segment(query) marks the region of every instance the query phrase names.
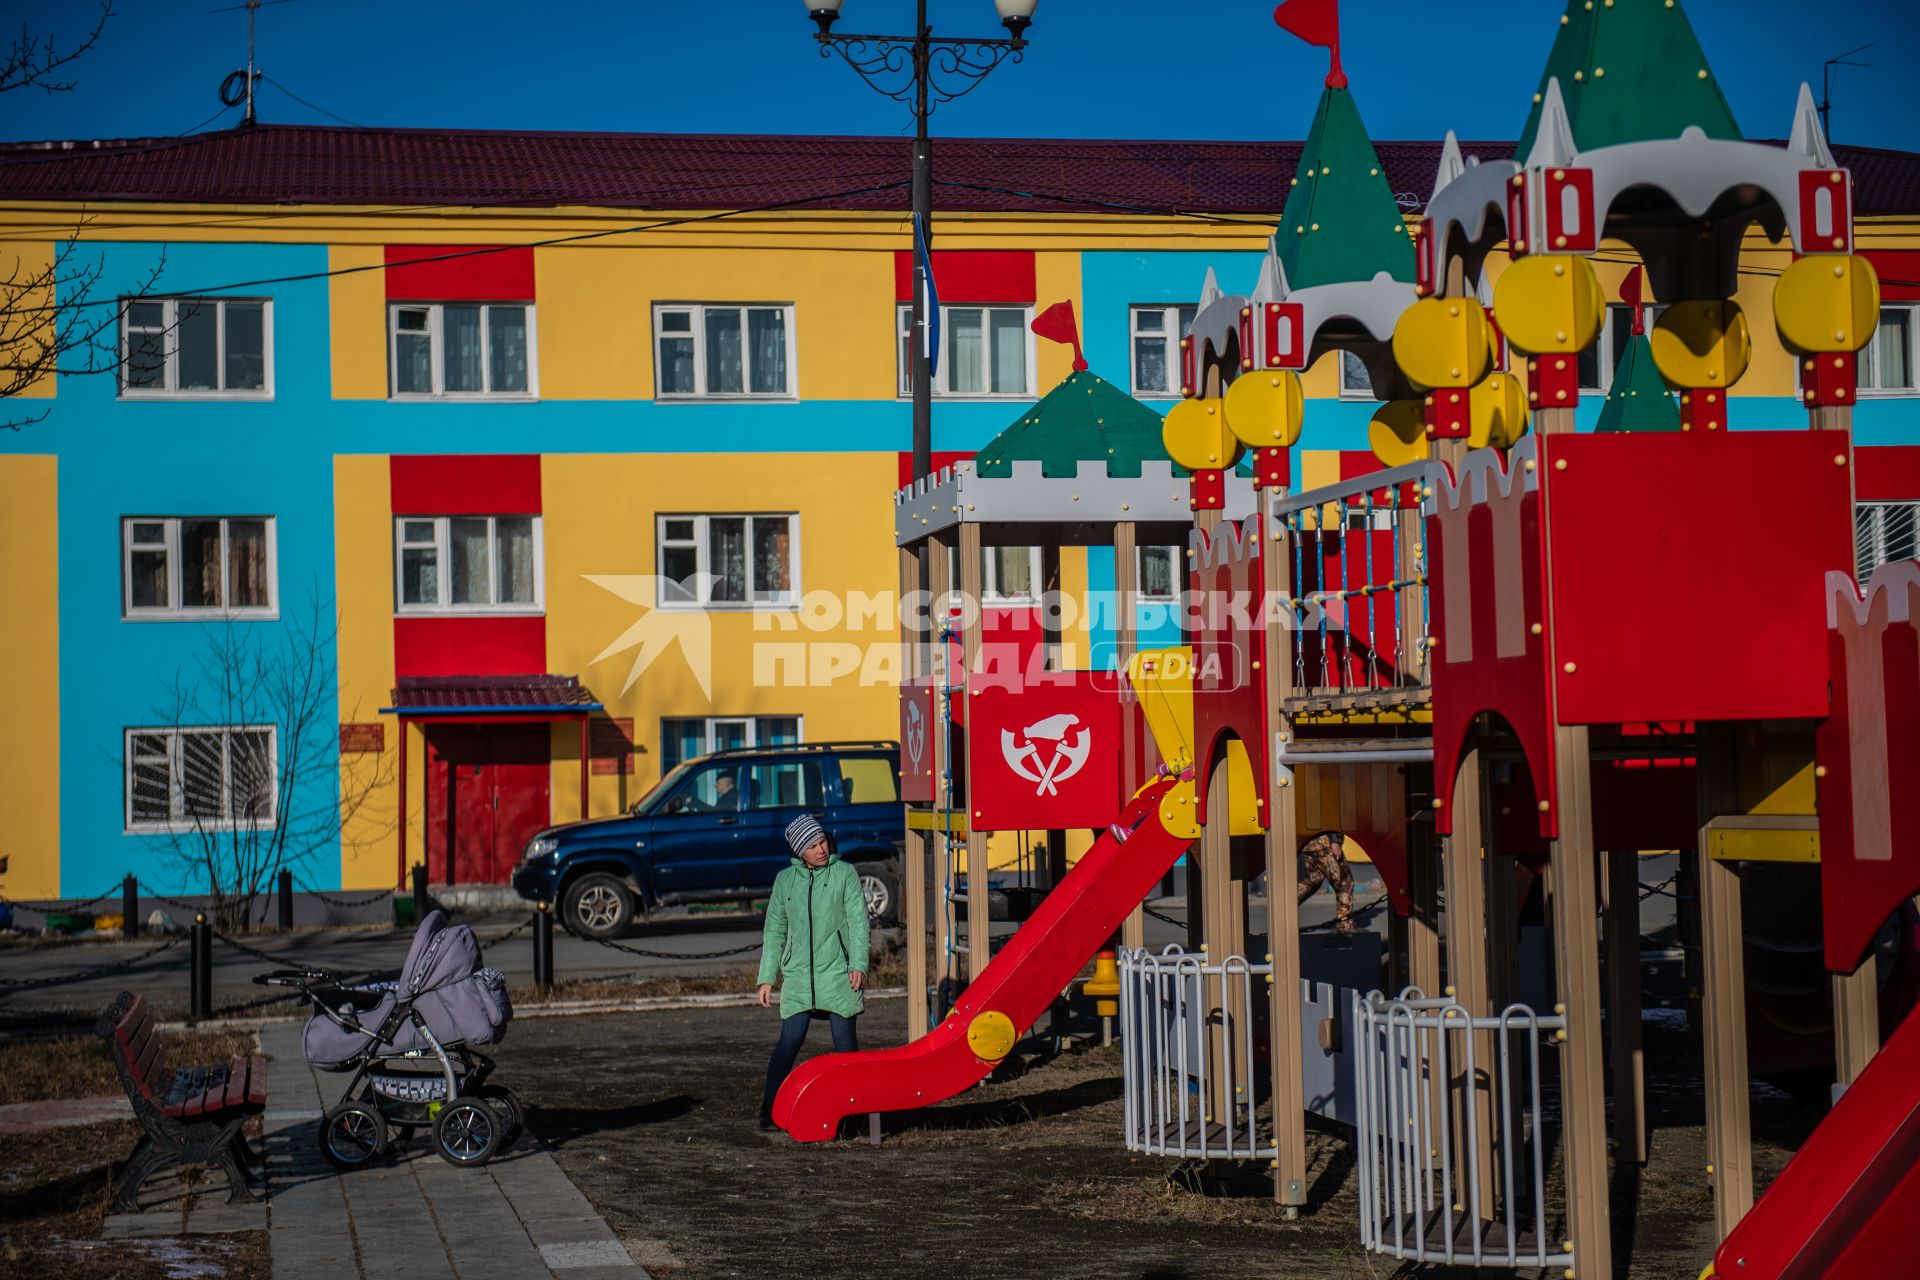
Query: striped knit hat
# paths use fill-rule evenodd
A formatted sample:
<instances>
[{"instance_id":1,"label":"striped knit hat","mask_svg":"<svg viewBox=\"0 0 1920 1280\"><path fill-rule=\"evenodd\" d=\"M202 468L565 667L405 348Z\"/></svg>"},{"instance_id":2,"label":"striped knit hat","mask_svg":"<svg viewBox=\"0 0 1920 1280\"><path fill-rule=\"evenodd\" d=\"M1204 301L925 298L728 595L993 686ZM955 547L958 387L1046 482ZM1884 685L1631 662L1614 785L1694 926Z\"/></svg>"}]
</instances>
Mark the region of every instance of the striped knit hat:
<instances>
[{"instance_id":1,"label":"striped knit hat","mask_svg":"<svg viewBox=\"0 0 1920 1280\"><path fill-rule=\"evenodd\" d=\"M785 831L786 838L794 854L800 855L817 840L828 835L821 823L811 815L803 815L789 824Z\"/></svg>"}]
</instances>

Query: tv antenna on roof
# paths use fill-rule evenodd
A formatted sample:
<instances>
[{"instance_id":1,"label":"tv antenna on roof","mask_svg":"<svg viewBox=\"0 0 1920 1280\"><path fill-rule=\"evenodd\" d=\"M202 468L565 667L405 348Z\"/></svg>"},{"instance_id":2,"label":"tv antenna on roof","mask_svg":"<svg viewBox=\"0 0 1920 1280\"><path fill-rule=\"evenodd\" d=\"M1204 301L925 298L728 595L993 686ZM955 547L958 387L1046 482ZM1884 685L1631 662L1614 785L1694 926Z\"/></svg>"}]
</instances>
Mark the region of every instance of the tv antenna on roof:
<instances>
[{"instance_id":1,"label":"tv antenna on roof","mask_svg":"<svg viewBox=\"0 0 1920 1280\"><path fill-rule=\"evenodd\" d=\"M255 12L264 5L290 3L294 0L246 0L243 4L227 6L208 11L214 14L246 10L248 22L248 50L246 67L231 73L222 83L219 90L219 98L227 108L245 103L243 125L250 126L256 122L255 103L255 83L264 75L255 66Z\"/></svg>"},{"instance_id":2,"label":"tv antenna on roof","mask_svg":"<svg viewBox=\"0 0 1920 1280\"><path fill-rule=\"evenodd\" d=\"M1835 68L1842 66L1871 67L1869 63L1849 61L1854 55L1873 47L1872 41L1829 59L1823 64L1822 97L1817 109L1821 119L1821 130L1831 142L1830 113L1832 84L1837 75Z\"/></svg>"}]
</instances>

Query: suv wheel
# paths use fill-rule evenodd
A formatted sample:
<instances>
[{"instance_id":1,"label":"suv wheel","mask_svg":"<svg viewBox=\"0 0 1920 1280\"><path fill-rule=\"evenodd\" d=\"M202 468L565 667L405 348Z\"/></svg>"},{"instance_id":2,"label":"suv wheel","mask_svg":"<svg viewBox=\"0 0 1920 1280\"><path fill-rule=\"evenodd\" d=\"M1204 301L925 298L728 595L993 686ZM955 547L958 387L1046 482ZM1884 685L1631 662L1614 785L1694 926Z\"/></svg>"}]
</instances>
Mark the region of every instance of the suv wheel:
<instances>
[{"instance_id":1,"label":"suv wheel","mask_svg":"<svg viewBox=\"0 0 1920 1280\"><path fill-rule=\"evenodd\" d=\"M616 938L624 934L632 922L635 911L633 893L620 878L604 872L590 872L569 883L562 897L562 917L564 925L574 932L590 939Z\"/></svg>"},{"instance_id":2,"label":"suv wheel","mask_svg":"<svg viewBox=\"0 0 1920 1280\"><path fill-rule=\"evenodd\" d=\"M897 872L892 868L878 863L865 863L857 865L863 895L871 922L882 924L896 923L900 915L899 890Z\"/></svg>"}]
</instances>

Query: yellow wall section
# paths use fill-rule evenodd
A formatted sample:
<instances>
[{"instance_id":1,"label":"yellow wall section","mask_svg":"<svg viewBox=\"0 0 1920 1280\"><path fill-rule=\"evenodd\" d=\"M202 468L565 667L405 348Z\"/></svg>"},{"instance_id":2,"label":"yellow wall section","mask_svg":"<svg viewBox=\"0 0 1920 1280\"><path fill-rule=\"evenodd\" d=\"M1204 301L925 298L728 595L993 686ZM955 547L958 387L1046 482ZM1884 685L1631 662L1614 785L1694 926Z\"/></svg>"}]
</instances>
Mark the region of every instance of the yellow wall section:
<instances>
[{"instance_id":1,"label":"yellow wall section","mask_svg":"<svg viewBox=\"0 0 1920 1280\"><path fill-rule=\"evenodd\" d=\"M383 723L385 732L384 752L342 757L342 888L365 889L394 886L398 875L395 853L399 722L394 717L378 715L380 708L389 705L395 677L393 631L393 531L389 458L384 455L340 456L334 459L335 548L337 571L339 719L343 723ZM408 790L410 862L419 860L423 851L424 747L414 741Z\"/></svg>"},{"instance_id":2,"label":"yellow wall section","mask_svg":"<svg viewBox=\"0 0 1920 1280\"><path fill-rule=\"evenodd\" d=\"M599 656L651 610L589 579L602 576L649 601L655 570L655 514L799 511L800 588L811 597L843 603L851 592L891 594L898 572L889 498L898 474L895 454L878 453L733 455L719 465L708 455L547 455L542 464L549 671L580 676L613 717L633 717L637 752L634 775L594 775L589 782L593 814L612 814L639 796L660 774L660 719L679 716L801 716L807 740L896 737L898 629L895 613L813 629L794 611L714 611L657 616L690 624L685 640L700 645L699 630L709 628L716 704L701 688L680 647L668 648L625 690L636 649ZM556 820L573 820L577 810L577 750L571 726L555 730L552 811ZM776 654L799 658L805 678L784 684ZM854 669L834 676L827 664L849 660ZM797 486L797 473L813 479Z\"/></svg>"},{"instance_id":3,"label":"yellow wall section","mask_svg":"<svg viewBox=\"0 0 1920 1280\"><path fill-rule=\"evenodd\" d=\"M51 535L58 525L57 460L47 455L0 456L0 545L12 549L0 562L0 666L9 681L6 730L0 734L0 811L6 825L6 867L0 871L0 891L13 898L59 897L60 840L58 563L56 540Z\"/></svg>"},{"instance_id":4,"label":"yellow wall section","mask_svg":"<svg viewBox=\"0 0 1920 1280\"><path fill-rule=\"evenodd\" d=\"M338 399L385 399L388 392L384 270L359 270L351 274L331 276L328 281L333 398ZM336 271L378 265L384 262L383 245L333 245L329 249L329 270ZM382 491L387 492L387 481L382 479Z\"/></svg>"},{"instance_id":5,"label":"yellow wall section","mask_svg":"<svg viewBox=\"0 0 1920 1280\"><path fill-rule=\"evenodd\" d=\"M0 361L10 369L38 365L45 359L41 353L55 342L54 312L45 309L56 301L52 286L57 250L48 242L17 241L10 250L0 251L0 278L10 281L7 300L9 309L25 316L31 308L40 308L43 320L25 328L14 342L0 346ZM52 398L56 391L56 380L49 370L12 395L18 398ZM44 281L48 287L36 289L27 286ZM14 375L10 373L5 377L9 384Z\"/></svg>"},{"instance_id":6,"label":"yellow wall section","mask_svg":"<svg viewBox=\"0 0 1920 1280\"><path fill-rule=\"evenodd\" d=\"M1081 291L1081 259L1078 251L1066 252L1039 252L1035 254L1035 315L1061 301L1071 301L1084 346L1087 324ZM1072 372L1073 351L1069 345L1036 338L1036 392L1043 396Z\"/></svg>"}]
</instances>

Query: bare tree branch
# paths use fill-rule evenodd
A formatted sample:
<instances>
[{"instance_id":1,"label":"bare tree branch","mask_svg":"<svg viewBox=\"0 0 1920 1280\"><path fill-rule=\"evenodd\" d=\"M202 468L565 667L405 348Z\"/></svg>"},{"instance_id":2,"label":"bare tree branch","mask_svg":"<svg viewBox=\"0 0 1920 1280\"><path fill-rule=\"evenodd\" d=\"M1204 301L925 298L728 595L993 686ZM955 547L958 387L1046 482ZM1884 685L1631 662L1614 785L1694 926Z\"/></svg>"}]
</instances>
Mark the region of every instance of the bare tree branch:
<instances>
[{"instance_id":1,"label":"bare tree branch","mask_svg":"<svg viewBox=\"0 0 1920 1280\"><path fill-rule=\"evenodd\" d=\"M92 29L80 42L62 54L54 37L36 35L24 23L10 50L0 57L0 93L21 89L38 89L49 94L73 91L78 82L56 78L56 74L91 50L99 40L113 12L112 0L101 0L100 11Z\"/></svg>"}]
</instances>

